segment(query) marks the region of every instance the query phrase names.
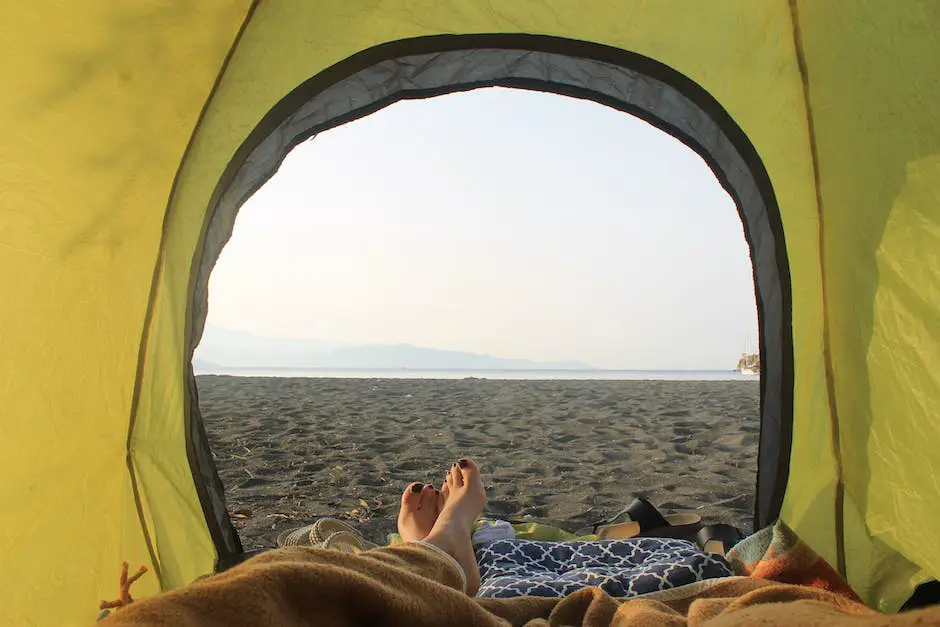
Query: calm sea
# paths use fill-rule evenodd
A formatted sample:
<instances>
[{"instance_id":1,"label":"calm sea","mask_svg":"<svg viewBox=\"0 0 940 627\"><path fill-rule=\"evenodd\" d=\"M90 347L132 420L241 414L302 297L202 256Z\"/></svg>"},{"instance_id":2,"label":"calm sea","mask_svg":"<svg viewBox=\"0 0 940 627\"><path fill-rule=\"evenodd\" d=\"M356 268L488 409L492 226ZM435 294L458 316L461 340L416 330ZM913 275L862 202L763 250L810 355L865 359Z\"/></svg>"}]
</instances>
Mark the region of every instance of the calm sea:
<instances>
[{"instance_id":1,"label":"calm sea","mask_svg":"<svg viewBox=\"0 0 940 627\"><path fill-rule=\"evenodd\" d=\"M328 369L310 369L282 367L227 367L215 369L198 369L196 375L214 374L253 377L333 378L394 379L464 379L469 378L507 380L661 380L694 381L722 381L727 380L758 381L758 375L746 375L733 371L698 370L694 371L673 370L464 370L359 369L334 370Z\"/></svg>"}]
</instances>

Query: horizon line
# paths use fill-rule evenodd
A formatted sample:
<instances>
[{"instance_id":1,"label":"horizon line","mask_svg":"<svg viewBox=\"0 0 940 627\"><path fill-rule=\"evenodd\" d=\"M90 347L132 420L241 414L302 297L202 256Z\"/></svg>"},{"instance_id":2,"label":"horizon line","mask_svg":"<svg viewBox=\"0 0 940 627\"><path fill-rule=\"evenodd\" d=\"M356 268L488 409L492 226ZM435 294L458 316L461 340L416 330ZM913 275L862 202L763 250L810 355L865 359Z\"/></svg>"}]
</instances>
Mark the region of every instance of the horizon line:
<instances>
[{"instance_id":1,"label":"horizon line","mask_svg":"<svg viewBox=\"0 0 940 627\"><path fill-rule=\"evenodd\" d=\"M610 373L623 372L656 373L703 372L723 373L728 372L737 372L735 368L718 369L712 368L545 368L541 367L523 368L420 368L398 367L330 367L297 365L273 366L260 365L242 366L229 366L207 362L203 362L204 365L225 370L272 370L326 372L497 372L537 372Z\"/></svg>"}]
</instances>

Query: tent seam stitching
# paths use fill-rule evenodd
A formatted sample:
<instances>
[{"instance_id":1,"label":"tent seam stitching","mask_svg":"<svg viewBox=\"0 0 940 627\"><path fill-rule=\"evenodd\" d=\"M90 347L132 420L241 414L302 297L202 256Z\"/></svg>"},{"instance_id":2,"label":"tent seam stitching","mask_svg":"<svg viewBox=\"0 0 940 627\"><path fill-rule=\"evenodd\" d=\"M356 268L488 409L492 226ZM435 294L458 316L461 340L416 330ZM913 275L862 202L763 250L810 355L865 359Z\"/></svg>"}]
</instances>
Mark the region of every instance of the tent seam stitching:
<instances>
[{"instance_id":1,"label":"tent seam stitching","mask_svg":"<svg viewBox=\"0 0 940 627\"><path fill-rule=\"evenodd\" d=\"M844 496L845 490L841 440L839 427L840 423L836 398L832 356L825 255L825 234L819 160L813 111L810 95L810 88L798 8L795 0L788 0L791 15L796 58L802 87L811 157L817 210L817 222L822 310L823 357L832 436L832 450L835 464L836 478L836 490L834 506L837 560L838 573L846 577L846 564L844 534Z\"/></svg>"}]
</instances>

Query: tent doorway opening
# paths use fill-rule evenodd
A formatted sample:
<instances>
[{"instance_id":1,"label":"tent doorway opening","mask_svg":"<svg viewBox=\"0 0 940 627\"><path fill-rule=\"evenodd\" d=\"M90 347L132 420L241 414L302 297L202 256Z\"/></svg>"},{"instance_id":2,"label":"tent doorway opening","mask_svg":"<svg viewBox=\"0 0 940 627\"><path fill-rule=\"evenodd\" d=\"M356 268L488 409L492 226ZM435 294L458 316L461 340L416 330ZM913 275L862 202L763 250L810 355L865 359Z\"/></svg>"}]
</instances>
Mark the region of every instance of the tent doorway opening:
<instances>
[{"instance_id":1,"label":"tent doorway opening","mask_svg":"<svg viewBox=\"0 0 940 627\"><path fill-rule=\"evenodd\" d=\"M666 511L691 512L750 530L753 516L761 416L759 380L736 372L742 351L757 344L758 327L749 246L734 202L698 153L644 121L592 102L537 92L492 88L398 104L321 134L295 148L268 182L240 210L232 237L210 277L208 322L194 360L201 413L234 524L246 549L272 546L278 532L327 515L351 520L376 542L392 531L401 491L411 480L439 484L448 465L461 454L478 458L486 475L491 517L543 521L571 531L583 530L644 494Z\"/></svg>"}]
</instances>

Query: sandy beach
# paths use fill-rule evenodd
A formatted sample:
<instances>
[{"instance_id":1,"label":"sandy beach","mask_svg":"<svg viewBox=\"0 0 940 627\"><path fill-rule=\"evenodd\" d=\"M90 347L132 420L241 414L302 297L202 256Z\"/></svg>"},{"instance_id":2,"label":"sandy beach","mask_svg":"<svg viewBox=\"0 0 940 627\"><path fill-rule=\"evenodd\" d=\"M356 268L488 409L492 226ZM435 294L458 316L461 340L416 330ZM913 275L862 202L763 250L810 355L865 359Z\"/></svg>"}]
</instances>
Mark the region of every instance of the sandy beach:
<instances>
[{"instance_id":1,"label":"sandy beach","mask_svg":"<svg viewBox=\"0 0 940 627\"><path fill-rule=\"evenodd\" d=\"M278 532L327 516L347 519L372 540L381 543L394 528L401 491L411 480L440 484L446 468L461 455L475 456L483 469L488 498L486 513L496 517L547 521L570 531L582 530L623 508L637 494L644 494L664 512L696 512L709 521L730 523L750 532L759 434L759 383L755 381L550 381L265 378L200 376L198 382L201 409L232 517L246 548L273 548Z\"/></svg>"}]
</instances>

